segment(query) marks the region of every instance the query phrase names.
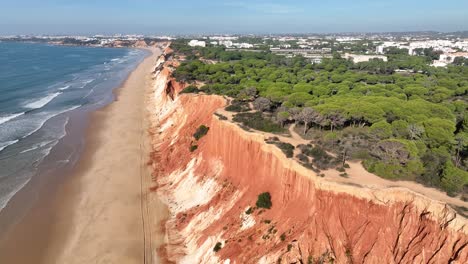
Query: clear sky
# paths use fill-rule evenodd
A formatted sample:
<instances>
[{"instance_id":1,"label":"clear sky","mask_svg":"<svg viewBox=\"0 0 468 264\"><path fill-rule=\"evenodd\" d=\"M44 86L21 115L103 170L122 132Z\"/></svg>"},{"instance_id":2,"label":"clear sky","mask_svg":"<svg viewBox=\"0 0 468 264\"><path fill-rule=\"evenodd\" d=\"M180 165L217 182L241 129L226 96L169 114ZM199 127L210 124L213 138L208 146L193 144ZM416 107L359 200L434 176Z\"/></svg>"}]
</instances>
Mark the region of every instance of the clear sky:
<instances>
[{"instance_id":1,"label":"clear sky","mask_svg":"<svg viewBox=\"0 0 468 264\"><path fill-rule=\"evenodd\" d=\"M468 30L468 0L290 0L286 1L270 0L175 0L171 1L149 0L0 0L0 34L50 34L73 33L85 34L108 33L180 34L193 33L316 33L339 32L373 32L433 30L438 31L455 31Z\"/></svg>"}]
</instances>

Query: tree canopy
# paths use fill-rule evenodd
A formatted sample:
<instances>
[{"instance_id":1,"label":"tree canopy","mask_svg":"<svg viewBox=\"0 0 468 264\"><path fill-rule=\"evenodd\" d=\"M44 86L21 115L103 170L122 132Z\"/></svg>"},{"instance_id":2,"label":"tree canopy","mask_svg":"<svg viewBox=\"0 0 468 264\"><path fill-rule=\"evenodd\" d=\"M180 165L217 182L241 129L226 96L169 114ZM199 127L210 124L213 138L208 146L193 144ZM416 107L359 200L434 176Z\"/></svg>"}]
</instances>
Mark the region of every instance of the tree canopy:
<instances>
[{"instance_id":1,"label":"tree canopy","mask_svg":"<svg viewBox=\"0 0 468 264\"><path fill-rule=\"evenodd\" d=\"M320 63L311 63L301 56L289 58L273 54L265 50L256 52L228 51L221 47L189 47L182 42L173 42L171 47L186 58L172 75L180 81L190 83L198 81L206 84L198 90L209 94L221 94L243 101L252 101L255 109L283 125L290 121L303 124L305 134L311 128L333 132L352 128L363 129L367 143L372 142L373 148L367 147L364 163L367 169L381 176L396 179L414 179L429 185L442 188L451 194L459 193L468 183L468 144L466 139L468 134L468 67L463 59L457 59L455 64L442 69L429 66L430 61L439 55L432 50L416 50L417 56L409 56L407 50L387 50L388 62L376 59L366 62L354 63L335 54L332 59L325 59ZM343 137L334 140L345 146L354 139ZM353 144L366 145L362 141Z\"/></svg>"}]
</instances>

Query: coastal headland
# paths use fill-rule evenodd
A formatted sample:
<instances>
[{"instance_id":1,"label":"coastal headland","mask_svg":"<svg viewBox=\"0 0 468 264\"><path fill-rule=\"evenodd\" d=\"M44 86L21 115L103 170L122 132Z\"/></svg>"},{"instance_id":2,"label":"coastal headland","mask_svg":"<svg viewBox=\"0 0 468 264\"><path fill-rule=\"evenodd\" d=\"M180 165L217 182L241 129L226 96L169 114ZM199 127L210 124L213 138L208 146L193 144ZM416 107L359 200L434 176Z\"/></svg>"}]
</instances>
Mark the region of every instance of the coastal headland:
<instances>
[{"instance_id":1,"label":"coastal headland","mask_svg":"<svg viewBox=\"0 0 468 264\"><path fill-rule=\"evenodd\" d=\"M169 208L170 216L165 223L167 243L158 250L167 261L178 263L376 263L466 263L468 256L468 233L465 219L447 204L451 199L428 188L407 186L369 186L364 179L359 183L338 181L332 177L323 177L286 156L279 148L267 142L271 135L246 130L231 120L227 112L221 109L229 103L225 97L205 94L181 93L188 85L177 81L171 73L179 64L171 50L167 49L158 64L152 98L151 110L154 184L152 196L161 199ZM360 171L350 171L350 178L359 181Z\"/></svg>"}]
</instances>

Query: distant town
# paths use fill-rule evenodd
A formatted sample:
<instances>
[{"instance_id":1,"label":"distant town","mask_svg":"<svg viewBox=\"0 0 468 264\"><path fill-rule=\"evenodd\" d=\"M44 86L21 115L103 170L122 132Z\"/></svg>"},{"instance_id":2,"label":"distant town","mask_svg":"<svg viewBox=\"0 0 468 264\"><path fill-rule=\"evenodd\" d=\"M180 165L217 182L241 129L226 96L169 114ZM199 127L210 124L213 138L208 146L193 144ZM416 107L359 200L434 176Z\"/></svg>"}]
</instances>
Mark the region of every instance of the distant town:
<instances>
[{"instance_id":1,"label":"distant town","mask_svg":"<svg viewBox=\"0 0 468 264\"><path fill-rule=\"evenodd\" d=\"M41 42L59 45L81 45L101 47L137 47L152 46L161 41L168 41L182 38L186 39L191 47L221 46L228 50L243 50L257 52L269 51L276 54L289 57L302 56L309 59L311 63L319 63L325 58L330 58L336 53L356 63L369 61L375 59L387 61L387 55L399 53L416 56L421 55L430 56L432 60L431 66L438 67L445 67L451 64L458 64L468 59L468 32L447 33L427 32L411 32L413 33L343 34L289 35L226 35L170 36L123 35L65 36L30 36L26 35L16 36L0 36L0 41L24 41Z\"/></svg>"}]
</instances>

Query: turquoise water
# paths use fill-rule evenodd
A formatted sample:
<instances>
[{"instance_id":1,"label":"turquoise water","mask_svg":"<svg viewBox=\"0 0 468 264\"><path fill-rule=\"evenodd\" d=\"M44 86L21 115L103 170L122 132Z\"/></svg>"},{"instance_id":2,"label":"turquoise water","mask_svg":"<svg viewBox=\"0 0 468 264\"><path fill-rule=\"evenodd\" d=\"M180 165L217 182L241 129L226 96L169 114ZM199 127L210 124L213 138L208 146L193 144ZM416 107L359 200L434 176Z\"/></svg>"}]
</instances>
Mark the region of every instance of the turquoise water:
<instances>
[{"instance_id":1,"label":"turquoise water","mask_svg":"<svg viewBox=\"0 0 468 264\"><path fill-rule=\"evenodd\" d=\"M44 44L0 42L0 209L4 208L10 198L29 181L35 174L43 161L66 134L66 128L74 112L90 112L107 104L113 100L112 90L123 82L130 72L145 56L146 52L139 50L80 47L53 46ZM73 152L73 146L69 153L64 153L60 160L56 160L57 163L68 163Z\"/></svg>"}]
</instances>

